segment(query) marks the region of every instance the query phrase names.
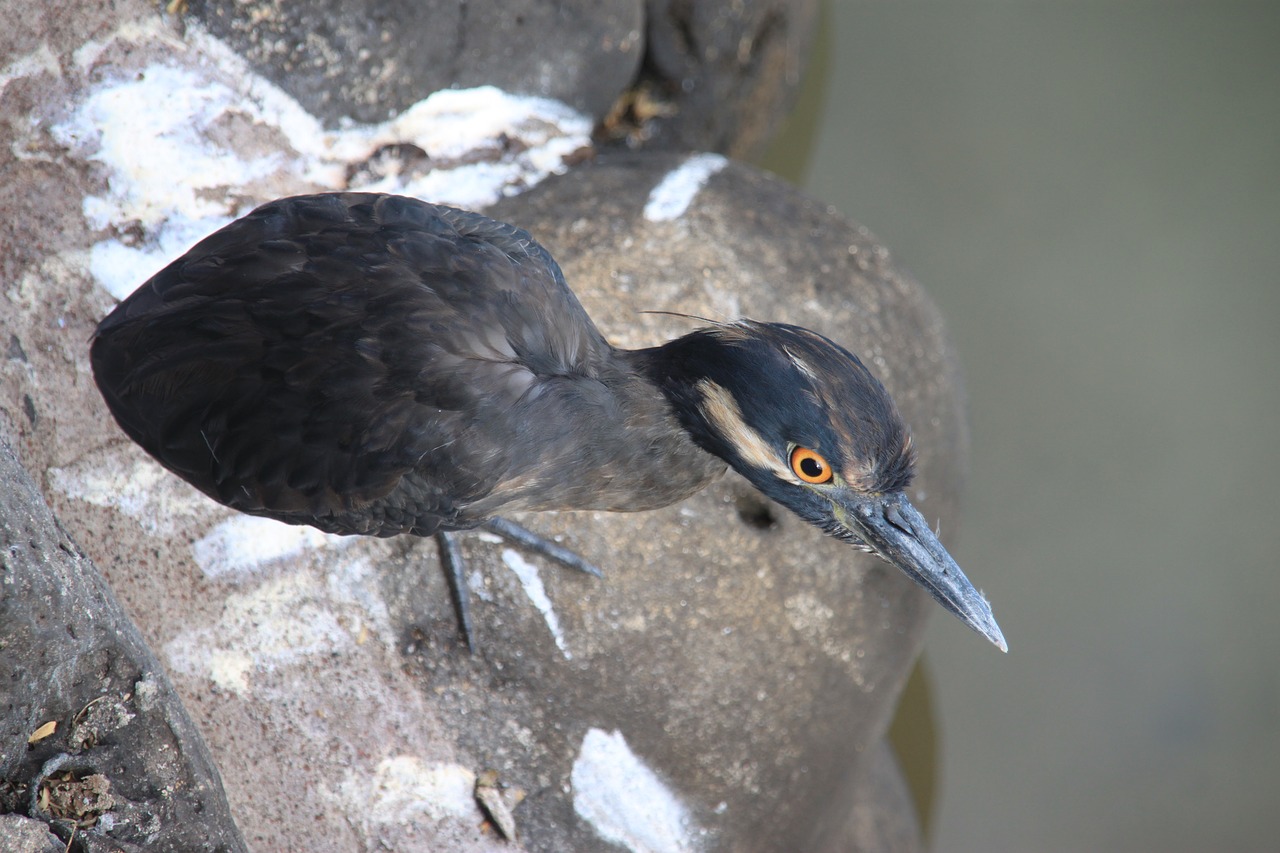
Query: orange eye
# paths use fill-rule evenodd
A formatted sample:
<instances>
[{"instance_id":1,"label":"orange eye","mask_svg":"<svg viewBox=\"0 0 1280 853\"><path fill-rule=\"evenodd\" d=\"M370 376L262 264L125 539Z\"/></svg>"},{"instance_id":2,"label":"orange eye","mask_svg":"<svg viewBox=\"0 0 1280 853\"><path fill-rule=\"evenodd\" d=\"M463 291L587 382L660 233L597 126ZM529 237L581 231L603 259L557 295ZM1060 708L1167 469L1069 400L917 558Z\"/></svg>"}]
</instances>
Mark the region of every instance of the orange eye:
<instances>
[{"instance_id":1,"label":"orange eye","mask_svg":"<svg viewBox=\"0 0 1280 853\"><path fill-rule=\"evenodd\" d=\"M804 482L812 484L823 484L831 481L834 473L830 465L824 457L811 449L797 446L792 451L790 457L791 470Z\"/></svg>"}]
</instances>

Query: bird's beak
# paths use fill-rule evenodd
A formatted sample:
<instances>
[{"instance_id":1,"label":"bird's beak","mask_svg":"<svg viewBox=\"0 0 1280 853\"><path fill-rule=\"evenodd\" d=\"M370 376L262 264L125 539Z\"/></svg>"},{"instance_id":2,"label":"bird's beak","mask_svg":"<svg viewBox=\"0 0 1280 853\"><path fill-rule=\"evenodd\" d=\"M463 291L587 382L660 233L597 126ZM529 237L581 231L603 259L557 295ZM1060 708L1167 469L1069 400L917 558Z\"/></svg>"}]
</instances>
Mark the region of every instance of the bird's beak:
<instances>
[{"instance_id":1,"label":"bird's beak","mask_svg":"<svg viewBox=\"0 0 1280 853\"><path fill-rule=\"evenodd\" d=\"M837 522L865 543L879 556L900 569L932 595L941 605L1007 653L1007 644L992 614L990 606L970 582L942 545L925 520L901 492L871 496L846 492L832 503Z\"/></svg>"}]
</instances>

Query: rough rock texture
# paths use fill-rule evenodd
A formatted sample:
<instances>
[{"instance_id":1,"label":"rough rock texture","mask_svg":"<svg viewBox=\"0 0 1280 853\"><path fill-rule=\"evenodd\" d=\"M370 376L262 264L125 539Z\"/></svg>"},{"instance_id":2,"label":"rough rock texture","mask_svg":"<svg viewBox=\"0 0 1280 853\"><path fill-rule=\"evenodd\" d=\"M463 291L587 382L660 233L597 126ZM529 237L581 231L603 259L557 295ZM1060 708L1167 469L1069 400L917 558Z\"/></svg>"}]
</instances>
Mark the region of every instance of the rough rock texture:
<instances>
[{"instance_id":1,"label":"rough rock texture","mask_svg":"<svg viewBox=\"0 0 1280 853\"><path fill-rule=\"evenodd\" d=\"M16 812L50 822L60 837L70 839L72 823L80 823L80 850L93 834L102 840L159 851L236 851L246 849L231 817L213 761L159 664L95 568L55 520L5 437L0 433L0 680L0 804L5 812ZM39 834L25 823L12 831L35 840Z\"/></svg>"},{"instance_id":2,"label":"rough rock texture","mask_svg":"<svg viewBox=\"0 0 1280 853\"><path fill-rule=\"evenodd\" d=\"M737 2L703 2L683 0L646 0L646 57L637 86L632 89L631 117L638 125L628 138L630 145L678 150L710 150L745 160L759 156L793 105L809 59L816 31L819 3L815 0L741 0Z\"/></svg>"},{"instance_id":3,"label":"rough rock texture","mask_svg":"<svg viewBox=\"0 0 1280 853\"><path fill-rule=\"evenodd\" d=\"M50 832L48 824L43 821L14 814L0 814L0 839L4 839L6 853L65 853L65 844L56 836Z\"/></svg>"},{"instance_id":4,"label":"rough rock texture","mask_svg":"<svg viewBox=\"0 0 1280 853\"><path fill-rule=\"evenodd\" d=\"M368 123L383 120L439 89L493 85L511 92L555 98L600 120L635 76L643 52L643 6L641 0L572 0L550 3L539 0L498 0L494 2L460 2L456 0L323 0L293 4L279 0L189 0L187 13L248 58L255 69L294 95L305 107L330 125L345 117Z\"/></svg>"},{"instance_id":5,"label":"rough rock texture","mask_svg":"<svg viewBox=\"0 0 1280 853\"><path fill-rule=\"evenodd\" d=\"M560 99L604 124L602 136L635 147L715 151L742 159L758 156L794 103L810 54L817 24L818 0L646 0L572 0L555 3L533 0L485 2L450 0L325 0L288 4L279 0L188 0L181 19L198 22L247 58L254 69L286 90L330 127L347 118L363 122L382 121L438 89L493 85L508 91Z\"/></svg>"},{"instance_id":6,"label":"rough rock texture","mask_svg":"<svg viewBox=\"0 0 1280 853\"><path fill-rule=\"evenodd\" d=\"M4 68L0 120L11 144L0 148L0 301L0 411L15 427L18 453L60 518L102 571L185 698L222 773L228 799L251 847L261 850L915 850L914 817L883 743L884 730L934 604L892 568L829 540L730 476L681 505L640 515L568 514L522 518L606 568L603 582L528 560L481 536L465 538L480 653L464 653L431 542L326 538L229 514L162 470L115 429L91 381L87 338L114 301L94 278L104 246L147 247L155 236L140 219L94 224L85 212L123 184L91 146L67 145L56 130L91 82L151 74L150 58L200 71L212 62L170 34L158 39L139 22L159 20L155 10L122 1L112 9L59 9L1 34L17 58ZM687 330L694 320L642 311L785 320L816 328L859 353L890 388L912 427L923 465L911 499L949 535L966 444L953 360L935 309L871 236L783 184L714 156L617 154L599 157L490 210L544 240L603 333L624 347L647 345ZM217 145L194 155L269 165L251 184L200 184L198 198L230 215L259 195L313 190L315 175L297 176L285 138L260 120L230 110L202 128ZM67 708L69 723L100 694L74 731L128 731L142 669ZM72 778L94 802L126 792L83 767ZM24 739L46 719L13 706L1 722ZM519 836L515 845L499 836L509 817ZM984 642L956 625L959 641Z\"/></svg>"}]
</instances>

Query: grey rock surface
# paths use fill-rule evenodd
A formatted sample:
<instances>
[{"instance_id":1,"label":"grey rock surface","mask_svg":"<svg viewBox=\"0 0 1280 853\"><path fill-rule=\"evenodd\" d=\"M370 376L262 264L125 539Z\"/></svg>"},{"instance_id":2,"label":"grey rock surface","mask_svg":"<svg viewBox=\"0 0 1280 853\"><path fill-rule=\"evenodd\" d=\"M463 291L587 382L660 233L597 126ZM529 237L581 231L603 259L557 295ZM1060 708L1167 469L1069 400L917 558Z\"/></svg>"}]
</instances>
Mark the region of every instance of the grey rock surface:
<instances>
[{"instance_id":1,"label":"grey rock surface","mask_svg":"<svg viewBox=\"0 0 1280 853\"><path fill-rule=\"evenodd\" d=\"M642 0L570 0L553 4L536 0L498 0L494 2L459 2L455 0L321 0L305 3L286 3L276 0L189 0L187 13L246 57L255 69L291 93L303 106L332 126L344 117L363 122L381 121L440 89L493 85L510 92L554 98L600 120L632 80L641 61L644 45Z\"/></svg>"},{"instance_id":2,"label":"grey rock surface","mask_svg":"<svg viewBox=\"0 0 1280 853\"><path fill-rule=\"evenodd\" d=\"M46 822L16 814L0 814L0 839L4 840L7 853L64 853L65 845L59 838L50 832Z\"/></svg>"},{"instance_id":3,"label":"grey rock surface","mask_svg":"<svg viewBox=\"0 0 1280 853\"><path fill-rule=\"evenodd\" d=\"M64 840L71 840L71 822L81 823L81 844L134 845L154 851L242 851L246 847L231 817L213 760L162 669L95 568L55 520L0 429L0 682L4 687L0 716L0 780L11 809L52 824ZM37 834L25 823L12 829L33 844Z\"/></svg>"},{"instance_id":4,"label":"grey rock surface","mask_svg":"<svg viewBox=\"0 0 1280 853\"><path fill-rule=\"evenodd\" d=\"M282 3L277 0L190 0L181 15L224 39L258 71L297 98L301 104L331 127L344 119L379 122L439 89L493 85L511 92L560 99L604 125L602 135L634 147L715 151L739 158L757 157L792 107L811 53L818 17L818 0L747 0L743 2L608 0L461 2L454 0L322 0L310 3Z\"/></svg>"},{"instance_id":5,"label":"grey rock surface","mask_svg":"<svg viewBox=\"0 0 1280 853\"><path fill-rule=\"evenodd\" d=\"M881 741L859 767L853 769L837 795L845 802L845 808L833 807L829 809L821 824L813 827L811 849L823 853L909 853L926 849L922 839L916 809L891 749L885 741Z\"/></svg>"},{"instance_id":6,"label":"grey rock surface","mask_svg":"<svg viewBox=\"0 0 1280 853\"><path fill-rule=\"evenodd\" d=\"M808 66L817 29L819 4L816 0L744 0L740 2L685 2L681 0L646 0L646 58L636 90L642 99L635 105L641 122L628 141L633 145L672 150L709 150L746 160L759 156L794 104L803 75Z\"/></svg>"}]
</instances>

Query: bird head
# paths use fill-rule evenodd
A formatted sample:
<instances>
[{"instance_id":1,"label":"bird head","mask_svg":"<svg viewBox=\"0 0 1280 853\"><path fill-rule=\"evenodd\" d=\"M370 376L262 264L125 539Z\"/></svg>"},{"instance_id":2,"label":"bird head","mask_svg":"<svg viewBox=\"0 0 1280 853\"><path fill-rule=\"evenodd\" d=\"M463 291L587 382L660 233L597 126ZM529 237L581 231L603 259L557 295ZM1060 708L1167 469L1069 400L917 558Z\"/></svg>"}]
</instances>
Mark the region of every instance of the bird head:
<instances>
[{"instance_id":1,"label":"bird head","mask_svg":"<svg viewBox=\"0 0 1280 853\"><path fill-rule=\"evenodd\" d=\"M901 570L947 609L1003 650L1008 647L985 599L969 581L904 493L914 475L915 455L909 431L884 387L853 354L813 331L783 324L740 321L701 329L663 346L664 388L685 428L702 448L724 459L763 493L830 535L876 555Z\"/></svg>"}]
</instances>

